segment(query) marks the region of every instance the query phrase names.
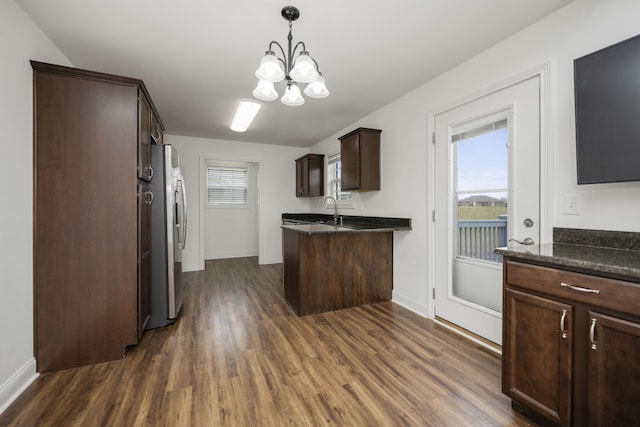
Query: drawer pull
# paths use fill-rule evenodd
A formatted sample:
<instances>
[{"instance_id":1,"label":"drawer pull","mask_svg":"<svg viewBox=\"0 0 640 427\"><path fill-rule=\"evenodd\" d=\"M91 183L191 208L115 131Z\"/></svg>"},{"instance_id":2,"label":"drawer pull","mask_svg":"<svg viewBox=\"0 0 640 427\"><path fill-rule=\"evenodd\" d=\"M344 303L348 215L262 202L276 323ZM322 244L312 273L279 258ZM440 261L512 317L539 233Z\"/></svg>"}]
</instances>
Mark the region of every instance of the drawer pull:
<instances>
[{"instance_id":1,"label":"drawer pull","mask_svg":"<svg viewBox=\"0 0 640 427\"><path fill-rule=\"evenodd\" d=\"M567 333L566 326L565 321L566 323L567 310L562 310L562 315L560 321L560 326L562 334L562 338L564 339L567 339Z\"/></svg>"},{"instance_id":2,"label":"drawer pull","mask_svg":"<svg viewBox=\"0 0 640 427\"><path fill-rule=\"evenodd\" d=\"M590 331L589 336L592 350L597 350L597 344L595 340L596 319L594 317L591 322Z\"/></svg>"},{"instance_id":3,"label":"drawer pull","mask_svg":"<svg viewBox=\"0 0 640 427\"><path fill-rule=\"evenodd\" d=\"M595 289L591 289L577 286L575 286L562 282L560 284L561 287L567 287L571 289L579 292L588 293L599 294L600 290Z\"/></svg>"}]
</instances>

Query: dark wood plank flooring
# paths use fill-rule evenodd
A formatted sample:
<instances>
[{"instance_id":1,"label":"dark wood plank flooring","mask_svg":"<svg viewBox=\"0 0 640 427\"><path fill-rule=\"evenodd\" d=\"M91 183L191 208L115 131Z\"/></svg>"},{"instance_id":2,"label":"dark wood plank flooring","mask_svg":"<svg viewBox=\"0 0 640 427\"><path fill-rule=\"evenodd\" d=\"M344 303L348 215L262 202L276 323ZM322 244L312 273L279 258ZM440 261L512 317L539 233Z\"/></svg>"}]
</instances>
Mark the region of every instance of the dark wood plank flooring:
<instances>
[{"instance_id":1,"label":"dark wood plank flooring","mask_svg":"<svg viewBox=\"0 0 640 427\"><path fill-rule=\"evenodd\" d=\"M398 305L389 302L297 318L284 300L282 288L282 264L258 266L256 257L207 261L205 271L186 273L186 300L179 321L168 327L148 331L135 349L123 360L42 375L0 417L0 426L127 426L150 425L177 426L320 426L328 425L369 426L522 426L533 424L511 408L510 400L500 392L500 359L494 355Z\"/></svg>"}]
</instances>

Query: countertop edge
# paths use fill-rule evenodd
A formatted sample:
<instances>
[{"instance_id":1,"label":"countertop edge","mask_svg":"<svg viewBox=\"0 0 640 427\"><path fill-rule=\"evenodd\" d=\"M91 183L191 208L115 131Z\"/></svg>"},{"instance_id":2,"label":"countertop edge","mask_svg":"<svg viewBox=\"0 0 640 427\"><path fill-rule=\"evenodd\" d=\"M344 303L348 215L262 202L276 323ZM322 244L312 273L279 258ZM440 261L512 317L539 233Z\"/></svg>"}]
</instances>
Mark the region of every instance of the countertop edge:
<instances>
[{"instance_id":1,"label":"countertop edge","mask_svg":"<svg viewBox=\"0 0 640 427\"><path fill-rule=\"evenodd\" d=\"M349 233L362 233L383 232L408 231L412 228L404 227L392 227L370 228L365 228L361 229L357 228L352 228L322 224L298 224L294 225L281 225L281 229L287 229L302 234L309 234L307 235L317 234L340 233L340 234Z\"/></svg>"},{"instance_id":2,"label":"countertop edge","mask_svg":"<svg viewBox=\"0 0 640 427\"><path fill-rule=\"evenodd\" d=\"M548 255L537 253L533 253L532 250L525 250L521 247L499 247L494 249L494 252L501 255L517 259L535 261L558 266L559 267L569 267L578 269L591 271L605 275L622 277L632 279L636 281L640 281L640 268L617 265L589 260L560 256ZM622 251L628 253L637 253L640 255L637 251L624 251L619 249L599 248L589 246L562 244L578 249L583 248L586 250L591 250L596 249L608 251ZM538 251L545 246L551 247L555 244L534 245L529 249L537 249Z\"/></svg>"}]
</instances>

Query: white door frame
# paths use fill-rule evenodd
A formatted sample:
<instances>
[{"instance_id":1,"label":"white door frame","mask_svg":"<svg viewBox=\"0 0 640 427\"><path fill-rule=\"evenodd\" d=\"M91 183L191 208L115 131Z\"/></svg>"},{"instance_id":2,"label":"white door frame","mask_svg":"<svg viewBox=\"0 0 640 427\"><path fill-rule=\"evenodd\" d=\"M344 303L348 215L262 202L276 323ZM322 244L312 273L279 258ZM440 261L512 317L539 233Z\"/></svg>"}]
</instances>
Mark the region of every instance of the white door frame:
<instances>
[{"instance_id":1,"label":"white door frame","mask_svg":"<svg viewBox=\"0 0 640 427\"><path fill-rule=\"evenodd\" d=\"M258 218L258 263L261 264L265 256L264 241L262 237L263 224L262 199L261 184L262 164L262 160L233 156L225 156L221 158L211 155L200 155L199 156L199 195L190 197L194 199L197 197L197 203L199 203L198 253L199 270L205 270L205 244L206 224L206 196L207 188L206 171L208 163L218 161L223 162L227 161L245 163L252 163L257 165L256 170L257 175L256 182Z\"/></svg>"},{"instance_id":2,"label":"white door frame","mask_svg":"<svg viewBox=\"0 0 640 427\"><path fill-rule=\"evenodd\" d=\"M553 160L549 130L550 109L549 104L549 72L550 64L547 63L531 70L485 89L429 113L428 118L428 157L427 162L429 169L427 186L428 190L428 225L427 229L428 249L427 261L428 275L428 317L434 320L435 316L435 228L434 216L436 191L435 186L435 146L433 137L435 130L435 117L452 109L520 83L533 77L538 76L540 80L540 243L552 243L552 231L553 211L552 206ZM455 332L463 334L468 338L482 345L487 345L481 341L454 328ZM450 326L440 323L446 327Z\"/></svg>"}]
</instances>

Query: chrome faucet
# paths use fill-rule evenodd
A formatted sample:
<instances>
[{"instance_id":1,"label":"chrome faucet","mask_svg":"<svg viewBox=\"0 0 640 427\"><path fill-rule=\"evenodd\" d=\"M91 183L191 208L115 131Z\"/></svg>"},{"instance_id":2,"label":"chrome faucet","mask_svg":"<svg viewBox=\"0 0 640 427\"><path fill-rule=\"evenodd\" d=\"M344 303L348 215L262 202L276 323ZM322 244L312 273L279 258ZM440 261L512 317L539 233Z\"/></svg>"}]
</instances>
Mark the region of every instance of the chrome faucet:
<instances>
[{"instance_id":1,"label":"chrome faucet","mask_svg":"<svg viewBox=\"0 0 640 427\"><path fill-rule=\"evenodd\" d=\"M322 203L323 208L326 204L327 200L333 200L334 206L334 214L333 216L335 225L338 225L338 217L339 219L338 212L338 207L337 202L335 198L331 196L326 196L328 197L325 197ZM340 225L342 225L342 219L340 216Z\"/></svg>"}]
</instances>

